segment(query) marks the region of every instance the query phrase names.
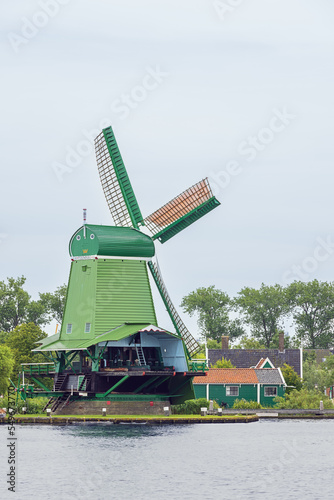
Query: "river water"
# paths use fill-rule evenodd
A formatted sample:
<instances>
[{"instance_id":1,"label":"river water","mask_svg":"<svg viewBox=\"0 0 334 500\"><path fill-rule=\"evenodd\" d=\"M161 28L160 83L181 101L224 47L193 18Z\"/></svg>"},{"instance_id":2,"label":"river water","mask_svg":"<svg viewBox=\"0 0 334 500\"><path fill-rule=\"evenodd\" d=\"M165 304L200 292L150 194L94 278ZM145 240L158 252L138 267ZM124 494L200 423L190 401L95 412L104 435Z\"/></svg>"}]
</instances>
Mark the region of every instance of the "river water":
<instances>
[{"instance_id":1,"label":"river water","mask_svg":"<svg viewBox=\"0 0 334 500\"><path fill-rule=\"evenodd\" d=\"M333 471L334 457L334 421L290 420L261 421L247 424L199 424L162 426L121 424L84 424L59 427L28 425L16 427L17 443L17 478L16 493L7 491L6 476L8 470L6 445L7 441L7 426L0 426L0 455L1 459L0 496L1 500L49 499L53 500L82 499L102 500L107 499L127 500L164 499L265 499L334 499Z\"/></svg>"}]
</instances>

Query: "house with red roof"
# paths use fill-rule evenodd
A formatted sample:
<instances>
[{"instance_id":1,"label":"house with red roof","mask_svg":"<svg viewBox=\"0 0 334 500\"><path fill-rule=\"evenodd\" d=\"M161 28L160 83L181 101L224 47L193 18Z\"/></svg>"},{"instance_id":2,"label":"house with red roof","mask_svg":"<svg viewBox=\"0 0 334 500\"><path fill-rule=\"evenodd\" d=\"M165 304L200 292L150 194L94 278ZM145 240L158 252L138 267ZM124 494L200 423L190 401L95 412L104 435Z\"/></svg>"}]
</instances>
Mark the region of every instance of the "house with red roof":
<instances>
[{"instance_id":1,"label":"house with red roof","mask_svg":"<svg viewBox=\"0 0 334 500\"><path fill-rule=\"evenodd\" d=\"M194 377L193 383L196 399L201 398L205 398L209 400L215 400L219 405L232 407L236 399L244 399L247 401L254 401L259 403L263 406L272 406L275 404L274 399L277 396L283 397L285 393L286 385L284 378L280 369L256 367L257 368L239 368L209 369L205 377ZM262 366L268 365L267 359L262 359Z\"/></svg>"}]
</instances>

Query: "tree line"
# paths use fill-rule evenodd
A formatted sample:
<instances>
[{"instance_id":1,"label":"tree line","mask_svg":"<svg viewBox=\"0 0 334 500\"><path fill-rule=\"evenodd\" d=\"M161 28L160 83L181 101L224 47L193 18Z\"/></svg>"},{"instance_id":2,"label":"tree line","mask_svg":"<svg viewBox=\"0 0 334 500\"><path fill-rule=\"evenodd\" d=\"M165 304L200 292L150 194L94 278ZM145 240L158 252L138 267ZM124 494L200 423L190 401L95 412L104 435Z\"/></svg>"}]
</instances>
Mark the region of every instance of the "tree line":
<instances>
[{"instance_id":1,"label":"tree line","mask_svg":"<svg viewBox=\"0 0 334 500\"><path fill-rule=\"evenodd\" d=\"M284 321L289 320L294 330L294 334L290 337L285 336L285 347L328 348L334 345L334 282L321 282L317 280L308 282L296 281L285 287L278 284L268 286L263 283L259 289L247 287L242 288L236 297L230 298L228 294L212 286L199 288L184 297L181 304L183 311L191 316L196 315L201 336L204 340L216 343L221 341L223 335L229 336L235 347L252 348L278 348L278 333L284 330ZM250 330L250 337L246 334Z\"/></svg>"},{"instance_id":2,"label":"tree line","mask_svg":"<svg viewBox=\"0 0 334 500\"><path fill-rule=\"evenodd\" d=\"M52 293L39 293L39 299L34 301L24 287L27 278L22 276L17 278L9 278L5 281L0 281L0 394L4 393L8 385L8 377L17 378L21 363L42 362L46 361L41 354L33 353L32 349L36 348L36 343L48 335L41 328L53 320L61 323L65 304L67 287L63 285L59 287Z\"/></svg>"}]
</instances>

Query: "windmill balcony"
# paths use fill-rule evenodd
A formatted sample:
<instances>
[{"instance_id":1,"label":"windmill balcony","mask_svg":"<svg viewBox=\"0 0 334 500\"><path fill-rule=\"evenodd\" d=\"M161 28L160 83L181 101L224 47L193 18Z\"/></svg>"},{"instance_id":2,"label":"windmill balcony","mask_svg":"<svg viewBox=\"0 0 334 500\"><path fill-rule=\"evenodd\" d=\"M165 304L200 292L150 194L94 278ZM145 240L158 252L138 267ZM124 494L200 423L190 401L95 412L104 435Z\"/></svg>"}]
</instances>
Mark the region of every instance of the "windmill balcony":
<instances>
[{"instance_id":1,"label":"windmill balcony","mask_svg":"<svg viewBox=\"0 0 334 500\"><path fill-rule=\"evenodd\" d=\"M36 375L34 376L44 375L46 376L55 374L55 367L54 363L50 362L51 363L25 363L21 364L21 369L22 373L29 375Z\"/></svg>"},{"instance_id":2,"label":"windmill balcony","mask_svg":"<svg viewBox=\"0 0 334 500\"><path fill-rule=\"evenodd\" d=\"M188 366L189 371L194 372L203 372L208 371L208 364L206 359L194 359L189 361Z\"/></svg>"}]
</instances>

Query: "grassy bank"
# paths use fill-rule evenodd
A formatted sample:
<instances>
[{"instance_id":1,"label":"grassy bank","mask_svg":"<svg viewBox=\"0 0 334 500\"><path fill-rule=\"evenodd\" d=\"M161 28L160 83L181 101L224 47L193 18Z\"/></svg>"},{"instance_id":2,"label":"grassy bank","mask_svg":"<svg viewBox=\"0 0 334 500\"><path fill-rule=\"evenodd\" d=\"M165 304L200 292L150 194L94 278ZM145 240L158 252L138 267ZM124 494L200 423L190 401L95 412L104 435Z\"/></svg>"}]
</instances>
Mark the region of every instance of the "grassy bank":
<instances>
[{"instance_id":1,"label":"grassy bank","mask_svg":"<svg viewBox=\"0 0 334 500\"><path fill-rule=\"evenodd\" d=\"M257 421L259 419L254 415L227 415L221 416L211 415L203 417L198 415L174 415L166 416L144 415L111 415L105 416L87 415L83 416L79 415L57 415L50 417L45 416L45 414L35 414L23 415L17 414L14 421L18 424L33 423L56 424L65 424L91 422L133 423L181 424L182 423L245 423ZM1 419L0 423L6 423L6 419Z\"/></svg>"}]
</instances>

